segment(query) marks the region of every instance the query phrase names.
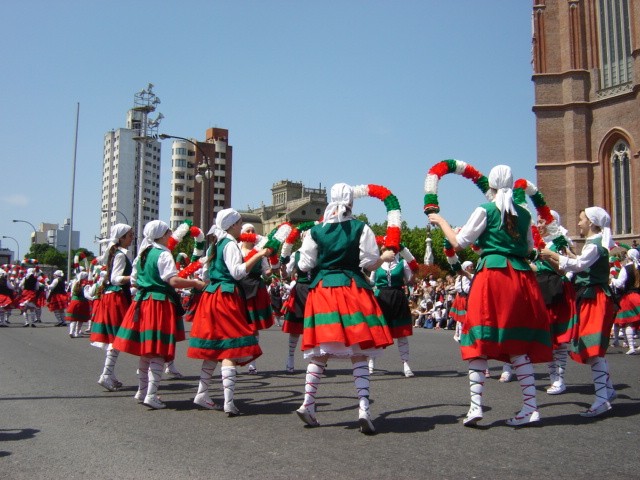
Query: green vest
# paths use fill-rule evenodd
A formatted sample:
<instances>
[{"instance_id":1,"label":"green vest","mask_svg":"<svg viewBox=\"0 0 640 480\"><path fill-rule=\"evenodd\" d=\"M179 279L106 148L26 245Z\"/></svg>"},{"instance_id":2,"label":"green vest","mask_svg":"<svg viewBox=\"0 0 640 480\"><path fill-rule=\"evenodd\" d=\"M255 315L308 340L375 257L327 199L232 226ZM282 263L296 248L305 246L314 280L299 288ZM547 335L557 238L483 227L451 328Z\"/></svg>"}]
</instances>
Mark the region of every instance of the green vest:
<instances>
[{"instance_id":1,"label":"green vest","mask_svg":"<svg viewBox=\"0 0 640 480\"><path fill-rule=\"evenodd\" d=\"M205 289L206 292L213 293L220 288L224 291L222 292L233 293L238 284L238 283L232 276L224 260L224 256L223 254L225 246L233 240L224 237L221 241L210 248L216 248L216 256L213 262L211 262L208 273L210 282Z\"/></svg>"},{"instance_id":2,"label":"green vest","mask_svg":"<svg viewBox=\"0 0 640 480\"><path fill-rule=\"evenodd\" d=\"M535 265L537 269L537 273L541 273L546 272L557 274L556 270L552 267L550 263L544 260L539 259L535 261ZM547 243L547 248L552 251L558 253L558 249L556 245L552 243Z\"/></svg>"},{"instance_id":3,"label":"green vest","mask_svg":"<svg viewBox=\"0 0 640 480\"><path fill-rule=\"evenodd\" d=\"M404 284L404 260L400 258L396 265L389 271L380 267L376 270L374 278L375 286L377 288L401 288Z\"/></svg>"},{"instance_id":4,"label":"green vest","mask_svg":"<svg viewBox=\"0 0 640 480\"><path fill-rule=\"evenodd\" d=\"M492 202L481 205L487 214L485 231L478 237L476 244L482 249L481 258L477 266L478 271L484 268L506 268L508 261L515 270L527 271L531 269L526 259L529 252L529 248L527 240L531 223L531 215L525 208L515 205L517 214L516 229L520 237L517 241L509 235L504 224L500 227L501 217L500 212L495 204Z\"/></svg>"},{"instance_id":5,"label":"green vest","mask_svg":"<svg viewBox=\"0 0 640 480\"><path fill-rule=\"evenodd\" d=\"M364 277L359 266L359 243L365 224L359 220L353 219L347 221L335 223L319 224L309 230L311 236L318 246L317 274L310 284L310 288L314 287L322 280L325 287L347 286L351 284L351 279L355 280L357 287L371 289L370 285Z\"/></svg>"},{"instance_id":6,"label":"green vest","mask_svg":"<svg viewBox=\"0 0 640 480\"><path fill-rule=\"evenodd\" d=\"M160 273L157 267L158 260L160 255L164 250L154 247L149 250L144 267L141 268L141 261L138 259L137 268L137 278L136 282L138 290L135 299L136 301L145 300L151 297L153 300L164 301L168 297L171 299L175 293L174 289L160 277Z\"/></svg>"},{"instance_id":7,"label":"green vest","mask_svg":"<svg viewBox=\"0 0 640 480\"><path fill-rule=\"evenodd\" d=\"M609 261L608 250L602 246L602 238L598 237L593 239L587 239L585 244L593 244L597 247L599 256L595 263L585 270L575 275L574 282L579 291L579 297L584 298L595 298L595 290L593 287L597 286L601 287L608 296L610 296L609 281Z\"/></svg>"},{"instance_id":8,"label":"green vest","mask_svg":"<svg viewBox=\"0 0 640 480\"><path fill-rule=\"evenodd\" d=\"M127 256L120 250L116 250L114 257L119 254L124 255L125 261L125 267L123 272L123 276L130 276L132 272L132 266L131 262ZM104 291L121 291L123 286L119 285L110 285L110 279L106 280L108 284ZM127 288L129 285L127 283Z\"/></svg>"}]
</instances>

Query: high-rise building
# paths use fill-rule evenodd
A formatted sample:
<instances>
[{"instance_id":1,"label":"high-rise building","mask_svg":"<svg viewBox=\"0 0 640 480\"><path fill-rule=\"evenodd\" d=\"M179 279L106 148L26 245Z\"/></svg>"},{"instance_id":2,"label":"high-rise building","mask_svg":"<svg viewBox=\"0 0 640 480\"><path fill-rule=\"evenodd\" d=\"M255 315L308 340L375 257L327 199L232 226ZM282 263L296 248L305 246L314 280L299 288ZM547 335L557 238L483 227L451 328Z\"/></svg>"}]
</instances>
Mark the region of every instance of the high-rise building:
<instances>
[{"instance_id":1,"label":"high-rise building","mask_svg":"<svg viewBox=\"0 0 640 480\"><path fill-rule=\"evenodd\" d=\"M102 180L100 237L108 238L111 226L117 223L125 223L132 226L137 236L137 245L142 241L142 229L146 223L159 218L161 145L157 138L157 128L162 117L161 113L156 120L149 119L148 115L160 101L152 91L153 84L149 84L148 88L134 95L134 106L127 114L126 127L108 131L104 137Z\"/></svg>"},{"instance_id":2,"label":"high-rise building","mask_svg":"<svg viewBox=\"0 0 640 480\"><path fill-rule=\"evenodd\" d=\"M228 143L228 130L220 128L208 128L206 132L205 141L177 139L172 143L172 168L170 218L170 227L175 228L181 223L188 219L198 226L206 233L212 224L212 220L217 212L231 206L232 154L232 147Z\"/></svg>"},{"instance_id":3,"label":"high-rise building","mask_svg":"<svg viewBox=\"0 0 640 480\"><path fill-rule=\"evenodd\" d=\"M605 208L612 216L612 232L617 240L628 243L640 234L640 0L533 0L533 57L537 146L537 184L550 207L561 214L563 224L575 234L579 214L585 207L596 205Z\"/></svg>"}]
</instances>

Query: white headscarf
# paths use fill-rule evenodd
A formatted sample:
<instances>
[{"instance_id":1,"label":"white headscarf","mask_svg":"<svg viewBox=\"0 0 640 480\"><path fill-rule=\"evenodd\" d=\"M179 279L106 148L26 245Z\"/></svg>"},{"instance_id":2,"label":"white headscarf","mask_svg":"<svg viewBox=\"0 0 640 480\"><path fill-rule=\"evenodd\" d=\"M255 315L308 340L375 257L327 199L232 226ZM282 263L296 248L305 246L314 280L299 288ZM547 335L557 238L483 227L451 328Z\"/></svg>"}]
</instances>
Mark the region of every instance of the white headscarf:
<instances>
[{"instance_id":1,"label":"white headscarf","mask_svg":"<svg viewBox=\"0 0 640 480\"><path fill-rule=\"evenodd\" d=\"M241 215L235 210L231 208L226 208L217 213L215 221L216 226L225 231L226 231L241 219Z\"/></svg>"},{"instance_id":2,"label":"white headscarf","mask_svg":"<svg viewBox=\"0 0 640 480\"><path fill-rule=\"evenodd\" d=\"M353 202L353 188L345 183L338 183L332 186L330 195L331 200L325 210L323 218L323 223L336 223L351 219L351 209Z\"/></svg>"},{"instance_id":3,"label":"white headscarf","mask_svg":"<svg viewBox=\"0 0 640 480\"><path fill-rule=\"evenodd\" d=\"M57 270L53 272L53 276L58 277L63 277L64 275L63 271L61 270Z\"/></svg>"},{"instance_id":4,"label":"white headscarf","mask_svg":"<svg viewBox=\"0 0 640 480\"><path fill-rule=\"evenodd\" d=\"M633 248L627 251L627 258L633 262L634 266L639 269L640 263L640 253L637 249Z\"/></svg>"},{"instance_id":5,"label":"white headscarf","mask_svg":"<svg viewBox=\"0 0 640 480\"><path fill-rule=\"evenodd\" d=\"M466 270L470 267L473 266L473 262L469 261L464 261L461 266L462 270Z\"/></svg>"},{"instance_id":6,"label":"white headscarf","mask_svg":"<svg viewBox=\"0 0 640 480\"><path fill-rule=\"evenodd\" d=\"M153 244L155 240L161 238L169 229L169 225L164 222L160 220L153 220L145 225L143 232L144 237L139 250L141 254L145 249Z\"/></svg>"},{"instance_id":7,"label":"white headscarf","mask_svg":"<svg viewBox=\"0 0 640 480\"><path fill-rule=\"evenodd\" d=\"M615 246L615 244L612 238L610 226L611 226L611 220L609 215L602 207L593 206L585 209L585 214L590 221L595 225L601 228L602 234L602 246L610 250Z\"/></svg>"},{"instance_id":8,"label":"white headscarf","mask_svg":"<svg viewBox=\"0 0 640 480\"><path fill-rule=\"evenodd\" d=\"M255 233L255 228L253 224L249 223L246 223L242 225L241 229L241 233L246 233L249 229L253 229Z\"/></svg>"},{"instance_id":9,"label":"white headscarf","mask_svg":"<svg viewBox=\"0 0 640 480\"><path fill-rule=\"evenodd\" d=\"M108 250L114 245L118 245L120 239L133 228L127 224L119 223L112 226L110 232L110 237L102 240L98 243L107 243L106 250Z\"/></svg>"},{"instance_id":10,"label":"white headscarf","mask_svg":"<svg viewBox=\"0 0 640 480\"><path fill-rule=\"evenodd\" d=\"M501 221L500 226L503 223L505 214L508 213L517 216L517 212L512 199L513 193L512 189L513 185L513 179L511 169L509 166L503 165L498 165L491 169L488 179L489 187L496 190L496 195L494 199L494 202L501 213Z\"/></svg>"}]
</instances>

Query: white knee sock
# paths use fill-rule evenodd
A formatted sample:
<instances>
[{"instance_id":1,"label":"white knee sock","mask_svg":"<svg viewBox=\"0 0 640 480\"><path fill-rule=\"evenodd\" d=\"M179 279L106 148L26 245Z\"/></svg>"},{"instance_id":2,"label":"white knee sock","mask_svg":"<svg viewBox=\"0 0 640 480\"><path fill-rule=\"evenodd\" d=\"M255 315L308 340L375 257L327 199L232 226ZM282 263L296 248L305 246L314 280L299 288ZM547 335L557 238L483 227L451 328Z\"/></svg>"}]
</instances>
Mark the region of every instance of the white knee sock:
<instances>
[{"instance_id":1,"label":"white knee sock","mask_svg":"<svg viewBox=\"0 0 640 480\"><path fill-rule=\"evenodd\" d=\"M108 349L107 349L105 357L105 361L103 370L102 375L110 377L114 376L116 362L119 354L118 350L113 349L112 345L109 345Z\"/></svg>"},{"instance_id":2,"label":"white knee sock","mask_svg":"<svg viewBox=\"0 0 640 480\"><path fill-rule=\"evenodd\" d=\"M403 362L408 362L409 358L409 344L408 337L401 337L397 339L397 346L399 351L400 357Z\"/></svg>"},{"instance_id":3,"label":"white knee sock","mask_svg":"<svg viewBox=\"0 0 640 480\"><path fill-rule=\"evenodd\" d=\"M300 334L290 334L289 336L288 347L287 368L294 368L294 357L295 351L299 340Z\"/></svg>"},{"instance_id":4,"label":"white knee sock","mask_svg":"<svg viewBox=\"0 0 640 480\"><path fill-rule=\"evenodd\" d=\"M233 404L236 379L236 366L222 366L221 369L222 382L224 393L224 397L225 405Z\"/></svg>"},{"instance_id":5,"label":"white knee sock","mask_svg":"<svg viewBox=\"0 0 640 480\"><path fill-rule=\"evenodd\" d=\"M208 395L208 393L213 373L217 365L216 361L207 360L203 360L202 366L201 368L199 384L198 388L197 395L202 394Z\"/></svg>"},{"instance_id":6,"label":"white knee sock","mask_svg":"<svg viewBox=\"0 0 640 480\"><path fill-rule=\"evenodd\" d=\"M488 366L487 360L482 358L476 358L469 361L469 368L468 372L470 387L470 410L482 410L482 404L483 406L482 398L485 380L485 372Z\"/></svg>"},{"instance_id":7,"label":"white knee sock","mask_svg":"<svg viewBox=\"0 0 640 480\"><path fill-rule=\"evenodd\" d=\"M635 328L629 325L627 325L625 329L625 335L627 340L628 348L631 350L635 350L635 341L634 337L635 333Z\"/></svg>"},{"instance_id":8,"label":"white knee sock","mask_svg":"<svg viewBox=\"0 0 640 480\"><path fill-rule=\"evenodd\" d=\"M302 407L303 406L313 414L315 413L315 399L319 383L327 363L323 363L317 360L313 360L309 362L306 373L305 382L305 393Z\"/></svg>"},{"instance_id":9,"label":"white knee sock","mask_svg":"<svg viewBox=\"0 0 640 480\"><path fill-rule=\"evenodd\" d=\"M565 374L568 355L568 345L565 343L561 343L558 348L553 351L554 362L556 365L556 381L560 384L564 384L564 376Z\"/></svg>"},{"instance_id":10,"label":"white knee sock","mask_svg":"<svg viewBox=\"0 0 640 480\"><path fill-rule=\"evenodd\" d=\"M162 376L164 364L163 358L159 357L154 357L149 359L148 382L147 396L151 397L155 397L157 393Z\"/></svg>"},{"instance_id":11,"label":"white knee sock","mask_svg":"<svg viewBox=\"0 0 640 480\"><path fill-rule=\"evenodd\" d=\"M55 316L58 323L64 323L64 310L57 310L55 311L54 312L54 316Z\"/></svg>"},{"instance_id":12,"label":"white knee sock","mask_svg":"<svg viewBox=\"0 0 640 480\"><path fill-rule=\"evenodd\" d=\"M149 379L148 380L150 360L148 357L142 357L142 355L139 359L138 372L138 392L142 394L146 395L148 389Z\"/></svg>"},{"instance_id":13,"label":"white knee sock","mask_svg":"<svg viewBox=\"0 0 640 480\"><path fill-rule=\"evenodd\" d=\"M525 414L537 410L537 405L534 374L533 366L528 356L528 355L511 356L511 362L515 372L521 388L523 400L523 407L520 414Z\"/></svg>"},{"instance_id":14,"label":"white knee sock","mask_svg":"<svg viewBox=\"0 0 640 480\"><path fill-rule=\"evenodd\" d=\"M609 376L607 363L603 357L593 357L595 358L590 358L588 362L591 367L593 382L594 382L595 400L592 406L592 409L599 406L608 400L607 381Z\"/></svg>"},{"instance_id":15,"label":"white knee sock","mask_svg":"<svg viewBox=\"0 0 640 480\"><path fill-rule=\"evenodd\" d=\"M365 414L369 412L369 391L370 383L368 362L364 361L353 363L353 374L356 391L358 396L360 413L364 413Z\"/></svg>"},{"instance_id":16,"label":"white knee sock","mask_svg":"<svg viewBox=\"0 0 640 480\"><path fill-rule=\"evenodd\" d=\"M69 322L69 335L74 335L76 331L76 327L77 323L76 321L73 321Z\"/></svg>"}]
</instances>

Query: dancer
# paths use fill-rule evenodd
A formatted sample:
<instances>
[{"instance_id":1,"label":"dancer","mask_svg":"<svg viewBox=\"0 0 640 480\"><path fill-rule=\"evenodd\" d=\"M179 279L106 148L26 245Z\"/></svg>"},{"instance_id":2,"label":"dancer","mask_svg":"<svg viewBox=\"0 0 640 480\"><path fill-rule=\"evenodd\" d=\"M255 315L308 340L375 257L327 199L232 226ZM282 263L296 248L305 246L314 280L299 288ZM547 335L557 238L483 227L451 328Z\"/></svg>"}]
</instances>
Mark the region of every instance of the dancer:
<instances>
[{"instance_id":1,"label":"dancer","mask_svg":"<svg viewBox=\"0 0 640 480\"><path fill-rule=\"evenodd\" d=\"M152 409L162 409L166 407L157 394L165 363L174 359L177 342L185 339L180 302L180 298L175 289L184 288L204 289L204 284L201 280L180 278L172 255L167 245L172 233L168 225L160 220L153 220L145 225L143 232L144 237L131 274L131 283L137 285L137 293L125 316L113 342L113 349L126 352L140 357L138 369L138 390L134 396L135 399Z\"/></svg>"},{"instance_id":2,"label":"dancer","mask_svg":"<svg viewBox=\"0 0 640 480\"><path fill-rule=\"evenodd\" d=\"M569 343L571 339L571 334L577 320L577 315L575 299L575 290L572 283L563 273L556 270L549 262L538 259L532 267L536 273L536 277L540 286L550 319L550 326L553 348L553 361L548 364L551 384L546 390L547 394L554 395L562 394L566 390L566 386L564 377L569 350ZM566 235L567 231L561 226L559 213L550 211L554 219L548 226L542 217L538 217L538 230L543 239L550 250L566 256L569 248L570 239Z\"/></svg>"},{"instance_id":3,"label":"dancer","mask_svg":"<svg viewBox=\"0 0 640 480\"><path fill-rule=\"evenodd\" d=\"M48 308L54 315L58 321L55 326L57 327L66 326L65 317L65 312L68 302L68 298L66 290L66 284L64 278L64 274L62 270L56 270L53 274L54 278L48 287L47 302Z\"/></svg>"},{"instance_id":4,"label":"dancer","mask_svg":"<svg viewBox=\"0 0 640 480\"><path fill-rule=\"evenodd\" d=\"M91 316L91 306L84 293L84 288L88 283L88 274L84 271L80 271L77 276L71 287L71 300L67 307L65 314L65 318L69 326L69 334L70 338L81 338L83 334L81 330L83 323L90 320Z\"/></svg>"},{"instance_id":5,"label":"dancer","mask_svg":"<svg viewBox=\"0 0 640 480\"><path fill-rule=\"evenodd\" d=\"M640 353L640 349L636 349L635 342L635 337L638 325L640 325L640 271L638 270L640 263L640 252L634 248L627 251L627 259L628 263L621 269L619 275L615 278L611 280L611 286L615 288L617 293L621 296L619 302L620 307L616 314L614 324L614 343L617 344L620 329L624 330L628 349L626 355L635 355Z\"/></svg>"},{"instance_id":6,"label":"dancer","mask_svg":"<svg viewBox=\"0 0 640 480\"><path fill-rule=\"evenodd\" d=\"M460 271L457 274L454 281L454 286L456 291L456 295L450 310L450 315L456 322L455 332L453 338L457 342L459 342L464 321L466 315L467 301L472 280L475 273L475 265L470 261L468 260L462 263Z\"/></svg>"},{"instance_id":7,"label":"dancer","mask_svg":"<svg viewBox=\"0 0 640 480\"><path fill-rule=\"evenodd\" d=\"M287 373L292 374L295 372L294 365L294 354L304 327L304 312L310 284L313 277L312 272L302 272L299 268L300 252L296 251L290 258L289 262L286 264L285 275L291 279L289 297L284 306L284 322L282 327L282 331L289 334L288 349L288 353L285 367ZM307 236L307 231L302 232L302 241Z\"/></svg>"},{"instance_id":8,"label":"dancer","mask_svg":"<svg viewBox=\"0 0 640 480\"><path fill-rule=\"evenodd\" d=\"M90 337L91 346L105 350L105 358L102 372L97 383L109 391L116 391L121 385L114 374L119 351L113 348L113 343L118 330L131 303L131 295L130 286L133 267L127 255L127 250L134 238L134 233L131 226L119 223L112 226L110 232L110 237L101 241L101 243L106 243L106 251L103 258L106 269L106 274L103 280L102 291L95 307Z\"/></svg>"},{"instance_id":9,"label":"dancer","mask_svg":"<svg viewBox=\"0 0 640 480\"><path fill-rule=\"evenodd\" d=\"M353 187L339 182L331 188L331 200L324 213L323 222L310 229L301 246L299 266L304 273L316 269L317 273L310 285L305 310L302 350L309 361L305 381L305 392L303 404L296 412L300 419L308 425L314 427L319 425L316 417L315 398L320 379L330 358L350 359L353 367L353 375L359 401L358 419L361 433L370 434L375 432L369 408L369 377L367 357L375 357L382 353L382 348L392 344L393 339L380 308L374 297L371 286L361 269L372 271L395 258L391 249L380 256L374 233L367 225L352 216Z\"/></svg>"},{"instance_id":10,"label":"dancer","mask_svg":"<svg viewBox=\"0 0 640 480\"><path fill-rule=\"evenodd\" d=\"M242 220L240 214L229 207L217 213L214 226L210 229L207 235L212 235L212 241L204 269L209 282L201 296L195 311L187 355L191 358L203 360L197 394L194 399L194 403L205 409L216 410L220 409L209 396L209 388L213 373L219 361L221 362L221 372L224 395L224 411L230 416L240 415L240 411L234 404L235 385L238 365L245 365L262 354L255 332L248 321L246 302L242 295L239 280L243 278L270 253L270 249L262 249L246 262L236 241L241 232Z\"/></svg>"},{"instance_id":11,"label":"dancer","mask_svg":"<svg viewBox=\"0 0 640 480\"><path fill-rule=\"evenodd\" d=\"M396 253L390 262L385 262L370 274L370 280L375 286L375 296L390 330L392 337L397 340L397 345L403 365L403 372L406 378L415 376L409 365L409 342L408 337L413 334L412 320L407 297L404 291L403 287L412 281L413 275L407 262ZM370 357L368 366L370 375L375 370L375 359ZM389 249L382 247L383 253Z\"/></svg>"},{"instance_id":12,"label":"dancer","mask_svg":"<svg viewBox=\"0 0 640 480\"><path fill-rule=\"evenodd\" d=\"M610 402L617 397L610 378L608 364L605 356L609 341L609 337L614 320L614 303L608 283L609 275L609 250L615 245L611 237L610 216L602 207L592 206L580 212L578 226L580 236L587 239L579 257L571 258L545 248L541 253L542 258L551 262L562 271L576 273L574 281L577 288L576 299L579 318L577 328L573 328L570 357L577 362L590 365L595 389L595 400L587 410L579 414L585 417L593 417L601 415L612 408Z\"/></svg>"},{"instance_id":13,"label":"dancer","mask_svg":"<svg viewBox=\"0 0 640 480\"><path fill-rule=\"evenodd\" d=\"M28 268L25 277L21 280L19 285L21 290L20 295L16 301L20 308L25 319L24 327L36 327L35 323L36 317L35 310L37 306L37 293L41 286L37 280L36 272L35 268Z\"/></svg>"},{"instance_id":14,"label":"dancer","mask_svg":"<svg viewBox=\"0 0 640 480\"><path fill-rule=\"evenodd\" d=\"M0 269L0 327L8 327L8 320L14 300L14 284L4 269Z\"/></svg>"},{"instance_id":15,"label":"dancer","mask_svg":"<svg viewBox=\"0 0 640 480\"><path fill-rule=\"evenodd\" d=\"M249 322L254 330L256 336L258 336L260 330L267 329L271 327L274 323L274 316L271 304L271 298L267 290L263 277L271 275L271 267L266 257L262 258L261 262L256 263L246 277L240 278L240 285L243 290L247 304L248 316ZM245 257L253 250L255 243L244 241L240 243L243 257ZM242 225L240 234L255 234L255 228L250 222ZM248 368L248 373L253 375L257 374L257 368L254 360L249 363Z\"/></svg>"},{"instance_id":16,"label":"dancer","mask_svg":"<svg viewBox=\"0 0 640 480\"><path fill-rule=\"evenodd\" d=\"M440 227L448 241L457 249L469 246L476 240L482 252L468 300L466 321L462 331L461 346L462 359L469 361L469 373L471 405L462 425L473 426L483 417L482 399L488 358L512 363L522 391L523 405L518 415L506 421L508 425L518 426L540 421L540 416L537 405L534 378L533 363L547 362L551 360L551 343L549 331L549 321L540 290L526 259L533 246L533 241L530 227L531 217L527 210L515 204L512 199L513 178L510 167L500 164L491 170L488 181L495 196L492 202L483 204L475 210L457 235L445 219L436 213L429 214L429 220Z\"/></svg>"}]
</instances>

